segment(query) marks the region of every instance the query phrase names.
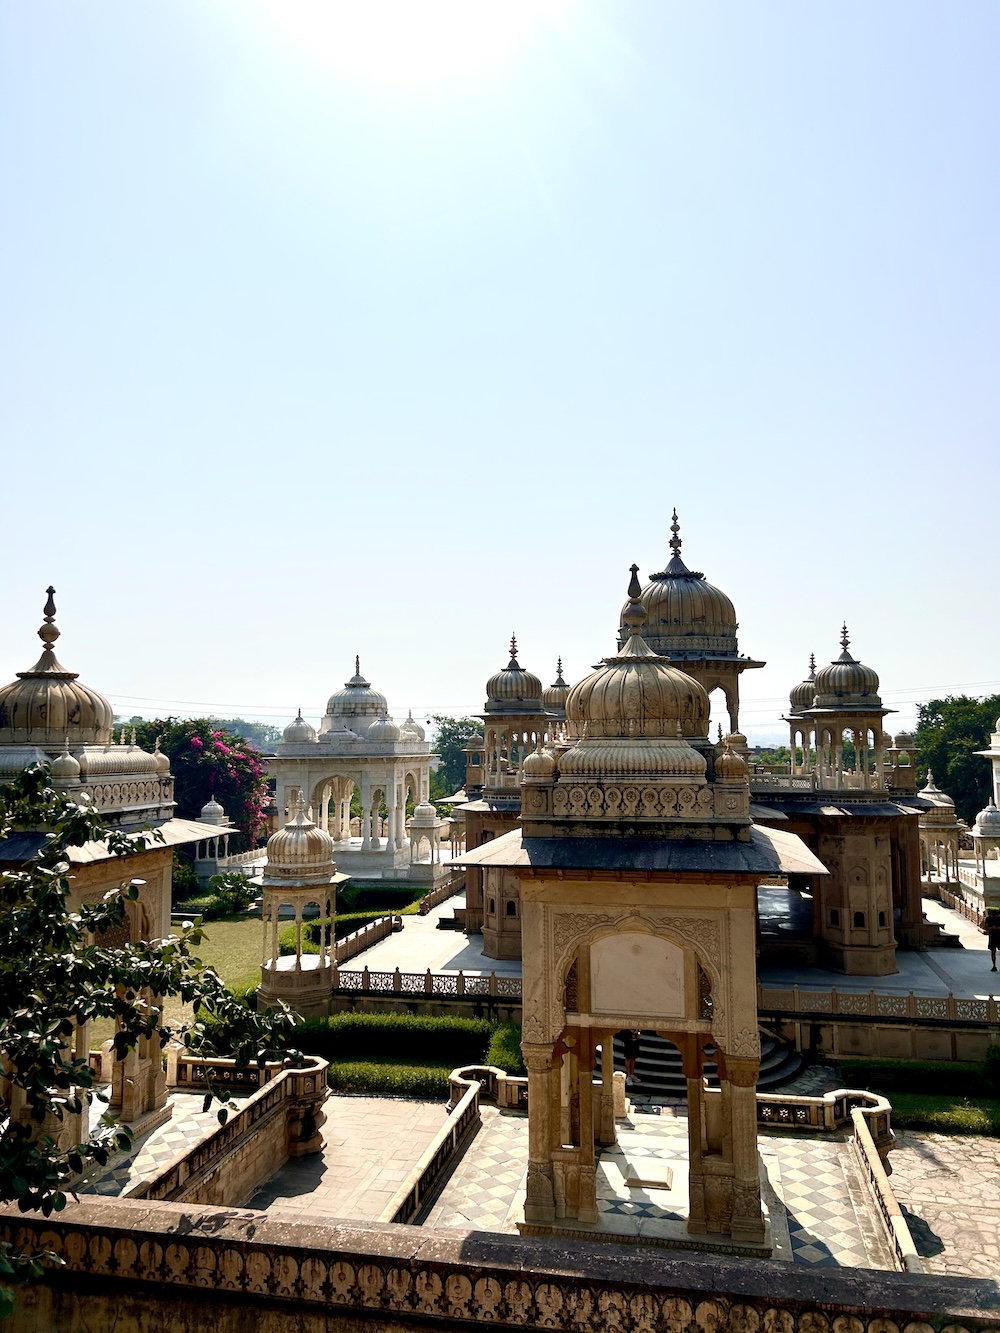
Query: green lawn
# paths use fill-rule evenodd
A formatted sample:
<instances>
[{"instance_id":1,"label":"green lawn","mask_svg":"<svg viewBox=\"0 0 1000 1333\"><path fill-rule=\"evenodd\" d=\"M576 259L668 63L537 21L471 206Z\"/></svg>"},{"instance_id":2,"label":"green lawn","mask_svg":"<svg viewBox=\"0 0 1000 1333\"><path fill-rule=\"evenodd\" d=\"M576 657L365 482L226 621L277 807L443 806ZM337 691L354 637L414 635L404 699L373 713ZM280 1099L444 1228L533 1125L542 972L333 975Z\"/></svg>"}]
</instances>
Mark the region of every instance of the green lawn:
<instances>
[{"instance_id":1,"label":"green lawn","mask_svg":"<svg viewBox=\"0 0 1000 1333\"><path fill-rule=\"evenodd\" d=\"M929 1130L946 1133L1000 1136L1000 1099L953 1097L939 1094L888 1092L883 1094L892 1102L892 1126L897 1129Z\"/></svg>"},{"instance_id":2,"label":"green lawn","mask_svg":"<svg viewBox=\"0 0 1000 1333\"><path fill-rule=\"evenodd\" d=\"M240 915L209 922L203 927L204 938L196 953L206 964L214 967L228 987L259 983L263 928L260 918L250 918ZM165 1003L165 1019L168 1026L191 1021L192 1010L177 997L168 997ZM113 1021L107 1020L91 1024L90 1047L96 1049L113 1035Z\"/></svg>"}]
</instances>

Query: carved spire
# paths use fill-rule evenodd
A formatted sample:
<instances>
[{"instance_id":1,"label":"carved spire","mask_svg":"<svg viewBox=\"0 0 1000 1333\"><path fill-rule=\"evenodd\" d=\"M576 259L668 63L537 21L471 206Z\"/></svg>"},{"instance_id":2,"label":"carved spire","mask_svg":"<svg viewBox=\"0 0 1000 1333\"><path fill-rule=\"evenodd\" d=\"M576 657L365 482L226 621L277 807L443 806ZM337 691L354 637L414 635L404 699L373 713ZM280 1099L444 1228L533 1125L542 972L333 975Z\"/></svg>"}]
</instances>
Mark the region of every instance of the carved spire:
<instances>
[{"instance_id":1,"label":"carved spire","mask_svg":"<svg viewBox=\"0 0 1000 1333\"><path fill-rule=\"evenodd\" d=\"M671 528L672 536L669 543L670 548L674 557L680 557L682 544L682 540L679 535L679 522L676 507L673 508Z\"/></svg>"},{"instance_id":2,"label":"carved spire","mask_svg":"<svg viewBox=\"0 0 1000 1333\"><path fill-rule=\"evenodd\" d=\"M517 644L516 635L512 633L510 644L510 660L506 669L509 670L521 670L520 666L517 660Z\"/></svg>"},{"instance_id":3,"label":"carved spire","mask_svg":"<svg viewBox=\"0 0 1000 1333\"><path fill-rule=\"evenodd\" d=\"M842 648L846 651L849 647L850 643L847 626L845 620L842 625L841 640L840 640Z\"/></svg>"},{"instance_id":4,"label":"carved spire","mask_svg":"<svg viewBox=\"0 0 1000 1333\"><path fill-rule=\"evenodd\" d=\"M810 681L815 679L816 663L815 653L811 653L809 661L810 670L809 677Z\"/></svg>"}]
</instances>

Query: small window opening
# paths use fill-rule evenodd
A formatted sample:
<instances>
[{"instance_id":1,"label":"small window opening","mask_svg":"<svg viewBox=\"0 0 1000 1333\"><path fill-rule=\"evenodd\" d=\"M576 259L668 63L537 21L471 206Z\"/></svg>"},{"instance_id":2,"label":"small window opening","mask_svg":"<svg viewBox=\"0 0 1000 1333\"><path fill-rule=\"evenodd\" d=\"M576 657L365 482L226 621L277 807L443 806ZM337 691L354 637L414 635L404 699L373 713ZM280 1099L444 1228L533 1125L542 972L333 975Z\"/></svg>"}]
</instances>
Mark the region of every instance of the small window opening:
<instances>
[{"instance_id":1,"label":"small window opening","mask_svg":"<svg viewBox=\"0 0 1000 1333\"><path fill-rule=\"evenodd\" d=\"M839 909L831 908L829 914L830 925L836 927L840 925L840 916Z\"/></svg>"},{"instance_id":2,"label":"small window opening","mask_svg":"<svg viewBox=\"0 0 1000 1333\"><path fill-rule=\"evenodd\" d=\"M515 900L512 899L507 901L506 906L506 916L513 917L517 915L517 905Z\"/></svg>"},{"instance_id":3,"label":"small window opening","mask_svg":"<svg viewBox=\"0 0 1000 1333\"><path fill-rule=\"evenodd\" d=\"M865 913L861 911L856 911L853 915L853 923L855 928L864 928L865 924Z\"/></svg>"}]
</instances>

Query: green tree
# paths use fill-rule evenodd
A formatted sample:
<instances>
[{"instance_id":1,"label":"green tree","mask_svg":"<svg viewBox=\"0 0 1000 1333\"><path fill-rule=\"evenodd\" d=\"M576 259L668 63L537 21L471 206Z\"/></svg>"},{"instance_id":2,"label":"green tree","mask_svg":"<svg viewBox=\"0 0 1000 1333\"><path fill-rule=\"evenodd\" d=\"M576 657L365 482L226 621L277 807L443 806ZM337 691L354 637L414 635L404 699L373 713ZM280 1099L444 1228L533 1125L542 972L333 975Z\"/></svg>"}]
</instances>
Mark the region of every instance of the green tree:
<instances>
[{"instance_id":1,"label":"green tree","mask_svg":"<svg viewBox=\"0 0 1000 1333\"><path fill-rule=\"evenodd\" d=\"M441 760L436 773L431 776L440 780L434 787L443 789L437 799L451 794L463 787L465 782L466 764L464 750L471 736L481 732L481 722L471 717L458 718L435 714L431 719L436 729L434 748Z\"/></svg>"},{"instance_id":2,"label":"green tree","mask_svg":"<svg viewBox=\"0 0 1000 1333\"><path fill-rule=\"evenodd\" d=\"M966 696L950 696L918 705L918 723L915 734L918 777L922 783L929 769L933 771L935 783L955 800L958 815L970 823L991 798L991 763L974 752L989 747L990 737L1000 712L1000 693L982 699Z\"/></svg>"},{"instance_id":3,"label":"green tree","mask_svg":"<svg viewBox=\"0 0 1000 1333\"><path fill-rule=\"evenodd\" d=\"M138 896L128 877L127 857L157 841L155 832L132 836L106 825L91 806L69 800L48 786L48 766L35 764L0 789L0 841L19 833L38 833L39 851L17 869L0 874L0 1044L8 1088L23 1092L25 1110L0 1125L0 1201L47 1215L63 1208L75 1177L91 1163L104 1164L112 1150L129 1144L129 1132L108 1121L85 1142L61 1150L47 1128L84 1109L95 1082L86 1054L74 1054L73 1037L80 1026L93 1019L116 1019L115 1051L121 1058L143 1038L159 1038L164 1044L186 1032L165 1026L161 1009L149 996L176 996L223 1021L231 1020L240 1039L233 1055L242 1067L286 1055L294 1019L286 1008L249 1017L215 972L191 954L204 938L200 926L190 924L166 939L112 947L95 942L106 932L125 923L125 902ZM123 857L122 885L95 904L69 909L68 849L102 841L113 855ZM39 1275L38 1256L22 1253L8 1242L0 1245L0 1317L11 1311L13 1283ZM202 1034L191 1032L187 1044L197 1050Z\"/></svg>"},{"instance_id":4,"label":"green tree","mask_svg":"<svg viewBox=\"0 0 1000 1333\"><path fill-rule=\"evenodd\" d=\"M168 757L175 782L176 813L180 818L197 819L203 806L214 796L237 826L246 850L256 846L265 827L265 810L270 798L261 755L245 738L225 730L213 719L184 720L169 718L135 724L137 743L151 751L157 742Z\"/></svg>"}]
</instances>

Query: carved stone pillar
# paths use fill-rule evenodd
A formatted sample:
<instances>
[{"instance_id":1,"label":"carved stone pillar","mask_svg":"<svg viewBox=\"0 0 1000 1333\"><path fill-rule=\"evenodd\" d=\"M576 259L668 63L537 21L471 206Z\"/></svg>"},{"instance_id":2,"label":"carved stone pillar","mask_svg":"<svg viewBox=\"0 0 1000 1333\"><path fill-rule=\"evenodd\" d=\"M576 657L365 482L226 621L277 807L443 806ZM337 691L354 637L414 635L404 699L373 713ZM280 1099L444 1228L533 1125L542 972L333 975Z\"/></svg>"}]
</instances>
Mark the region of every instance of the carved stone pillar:
<instances>
[{"instance_id":1,"label":"carved stone pillar","mask_svg":"<svg viewBox=\"0 0 1000 1333\"><path fill-rule=\"evenodd\" d=\"M552 1223L555 1219L555 1209L551 1153L553 1145L553 1128L551 1124L553 1061L551 1046L522 1043L523 1056L528 1075L529 1139L529 1157L526 1188L525 1223Z\"/></svg>"},{"instance_id":2,"label":"carved stone pillar","mask_svg":"<svg viewBox=\"0 0 1000 1333\"><path fill-rule=\"evenodd\" d=\"M756 1086L759 1070L759 1059L727 1058L726 1072L729 1091L733 1172L733 1187L731 1233L734 1240L760 1244L764 1238L764 1224L761 1204L756 1115Z\"/></svg>"}]
</instances>

